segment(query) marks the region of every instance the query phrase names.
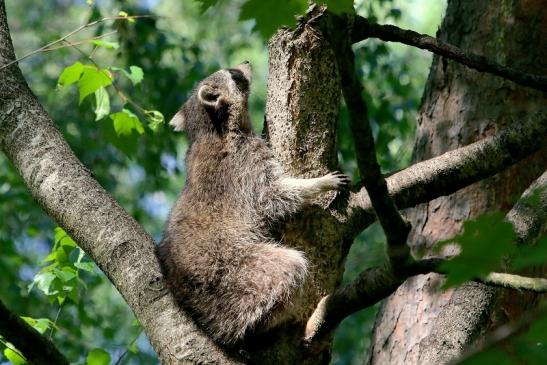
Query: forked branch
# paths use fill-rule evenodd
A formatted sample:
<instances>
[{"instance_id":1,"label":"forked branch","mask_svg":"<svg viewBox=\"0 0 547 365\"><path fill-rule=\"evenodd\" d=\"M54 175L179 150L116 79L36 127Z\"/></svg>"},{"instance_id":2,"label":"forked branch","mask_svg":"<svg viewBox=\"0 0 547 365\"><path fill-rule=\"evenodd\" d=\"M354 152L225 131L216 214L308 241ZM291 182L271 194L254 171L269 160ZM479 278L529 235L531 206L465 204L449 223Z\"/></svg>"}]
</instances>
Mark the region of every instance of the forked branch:
<instances>
[{"instance_id":1,"label":"forked branch","mask_svg":"<svg viewBox=\"0 0 547 365\"><path fill-rule=\"evenodd\" d=\"M388 264L361 272L355 280L349 284L338 288L331 294L323 298L310 318L306 328L306 341L309 346L317 346L326 338L331 335L333 331L344 318L359 310L366 308L385 298L395 291L408 277L434 272L443 274L439 266L448 259L442 258L432 258L417 261L405 266L396 275ZM545 217L547 210L547 171L542 176L538 178L522 196L518 203L513 207L505 218L515 226L517 235L517 242L532 241L545 229L546 222ZM512 274L502 273L492 273L483 278L478 277L476 281L489 285L519 290L526 290L538 293L547 293L547 278L530 278ZM530 197L539 192L539 202L533 206L528 204ZM524 221L531 221L533 224L523 224Z\"/></svg>"}]
</instances>

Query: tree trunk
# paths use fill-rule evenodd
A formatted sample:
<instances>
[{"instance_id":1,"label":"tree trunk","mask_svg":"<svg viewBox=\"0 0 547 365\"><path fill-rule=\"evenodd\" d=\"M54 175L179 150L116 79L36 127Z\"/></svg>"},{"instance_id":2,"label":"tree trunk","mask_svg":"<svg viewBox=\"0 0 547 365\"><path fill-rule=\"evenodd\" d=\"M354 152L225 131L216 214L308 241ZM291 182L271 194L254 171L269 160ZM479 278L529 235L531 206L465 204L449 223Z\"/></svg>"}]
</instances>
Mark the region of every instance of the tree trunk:
<instances>
[{"instance_id":1,"label":"tree trunk","mask_svg":"<svg viewBox=\"0 0 547 365\"><path fill-rule=\"evenodd\" d=\"M319 31L306 25L293 30L281 30L270 40L268 88L264 132L276 156L290 175L302 177L318 177L337 169L336 130L340 99L340 83L331 47ZM288 246L304 251L312 267L301 297L293 310L294 322L270 335L264 347L250 347L255 354L254 361L261 364L315 364L328 363L330 359L329 346L324 347L316 353L305 351L302 345L305 325L320 299L332 291L340 282L343 272L344 253L340 248L349 245L338 215L332 214L341 193L331 192L302 212L282 223L275 234Z\"/></svg>"},{"instance_id":2,"label":"tree trunk","mask_svg":"<svg viewBox=\"0 0 547 365\"><path fill-rule=\"evenodd\" d=\"M519 314L534 298L514 291L501 294L495 289L479 284L470 284L444 292L439 291L441 280L437 274L413 277L397 290L384 304L377 318L368 363L373 364L442 364L459 355L466 346L479 339L486 330ZM546 99L541 93L484 73L480 73L439 57L435 56L423 97L418 123L414 160L421 161L468 144L492 134L511 123L513 119L545 107ZM481 1L449 0L445 18L437 36L463 49L467 49L523 71L543 75L547 74L547 9L543 0L519 0ZM456 193L419 206L409 212L413 228L409 241L414 252L427 252L436 241L452 237L459 232L464 221L487 211L497 210L506 212L529 184L543 172L547 165L547 155L544 150L499 174L470 186Z\"/></svg>"}]
</instances>

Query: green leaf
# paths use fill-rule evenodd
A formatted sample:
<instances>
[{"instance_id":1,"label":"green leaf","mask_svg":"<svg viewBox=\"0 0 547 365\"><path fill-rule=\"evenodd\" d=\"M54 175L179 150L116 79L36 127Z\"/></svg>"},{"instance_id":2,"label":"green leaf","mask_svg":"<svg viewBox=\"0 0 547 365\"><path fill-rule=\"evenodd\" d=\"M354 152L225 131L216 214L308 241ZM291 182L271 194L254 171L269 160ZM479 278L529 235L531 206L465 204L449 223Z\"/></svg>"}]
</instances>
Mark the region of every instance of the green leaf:
<instances>
[{"instance_id":1,"label":"green leaf","mask_svg":"<svg viewBox=\"0 0 547 365\"><path fill-rule=\"evenodd\" d=\"M112 78L110 77L110 73L106 70L97 68L92 66L86 66L78 83L80 95L79 104L89 95L93 93L101 87L107 86L112 83Z\"/></svg>"},{"instance_id":2,"label":"green leaf","mask_svg":"<svg viewBox=\"0 0 547 365\"><path fill-rule=\"evenodd\" d=\"M127 12L123 11L119 11L118 15L122 17L127 18L126 20L130 23L134 23L135 21L135 19L131 18L129 18L129 16Z\"/></svg>"},{"instance_id":3,"label":"green leaf","mask_svg":"<svg viewBox=\"0 0 547 365\"><path fill-rule=\"evenodd\" d=\"M133 354L137 354L139 351L139 349L136 343L131 343L127 348L128 351Z\"/></svg>"},{"instance_id":4,"label":"green leaf","mask_svg":"<svg viewBox=\"0 0 547 365\"><path fill-rule=\"evenodd\" d=\"M87 357L86 360L86 365L109 365L110 361L110 357L109 353L102 349L98 348L96 348L89 352Z\"/></svg>"},{"instance_id":5,"label":"green leaf","mask_svg":"<svg viewBox=\"0 0 547 365\"><path fill-rule=\"evenodd\" d=\"M138 66L132 65L129 72L122 68L116 67L109 68L113 71L119 71L131 81L133 85L137 85L139 83L143 80L144 73L142 69Z\"/></svg>"},{"instance_id":6,"label":"green leaf","mask_svg":"<svg viewBox=\"0 0 547 365\"><path fill-rule=\"evenodd\" d=\"M307 0L286 0L281 4L277 1L253 0L249 0L242 6L240 14L240 20L248 20L255 19L255 29L267 40L276 30L282 26L286 26L293 27L296 23L296 15L304 13L307 8Z\"/></svg>"},{"instance_id":7,"label":"green leaf","mask_svg":"<svg viewBox=\"0 0 547 365\"><path fill-rule=\"evenodd\" d=\"M60 227L56 227L54 230L54 244L59 245L76 248L77 246L76 242Z\"/></svg>"},{"instance_id":8,"label":"green leaf","mask_svg":"<svg viewBox=\"0 0 547 365\"><path fill-rule=\"evenodd\" d=\"M220 0L197 0L198 3L200 3L200 10L202 14L209 8L216 5L219 1Z\"/></svg>"},{"instance_id":9,"label":"green leaf","mask_svg":"<svg viewBox=\"0 0 547 365\"><path fill-rule=\"evenodd\" d=\"M75 62L74 64L65 68L60 75L58 81L58 86L66 86L77 82L80 78L84 70L85 66L79 62Z\"/></svg>"},{"instance_id":10,"label":"green leaf","mask_svg":"<svg viewBox=\"0 0 547 365\"><path fill-rule=\"evenodd\" d=\"M95 91L96 106L94 111L96 115L95 121L97 121L107 116L110 112L110 102L108 93L104 87L101 87Z\"/></svg>"},{"instance_id":11,"label":"green leaf","mask_svg":"<svg viewBox=\"0 0 547 365\"><path fill-rule=\"evenodd\" d=\"M72 268L67 266L68 267L63 267L63 269L55 271L56 276L64 283L68 282L75 278L76 278L77 274L76 270Z\"/></svg>"},{"instance_id":12,"label":"green leaf","mask_svg":"<svg viewBox=\"0 0 547 365\"><path fill-rule=\"evenodd\" d=\"M136 85L142 81L144 76L144 74L143 69L138 66L134 65L130 66L130 72L128 76L128 77L134 85Z\"/></svg>"},{"instance_id":13,"label":"green leaf","mask_svg":"<svg viewBox=\"0 0 547 365\"><path fill-rule=\"evenodd\" d=\"M108 49L118 49L120 46L118 42L114 42L103 40L97 39L93 39L95 40L90 40L90 42L98 47L102 47Z\"/></svg>"},{"instance_id":14,"label":"green leaf","mask_svg":"<svg viewBox=\"0 0 547 365\"><path fill-rule=\"evenodd\" d=\"M25 358L20 355L19 354L11 343L6 344L7 348L3 351L5 357L10 361L12 365L22 365L27 364Z\"/></svg>"},{"instance_id":15,"label":"green leaf","mask_svg":"<svg viewBox=\"0 0 547 365\"><path fill-rule=\"evenodd\" d=\"M114 123L109 120L104 119L104 125L101 127L104 132L105 137L108 142L115 147L124 154L130 158L136 151L138 147L138 140L139 135L137 132L133 132L129 135L118 135L114 127Z\"/></svg>"},{"instance_id":16,"label":"green leaf","mask_svg":"<svg viewBox=\"0 0 547 365\"><path fill-rule=\"evenodd\" d=\"M525 245L518 246L517 252L511 263L511 267L515 270L520 270L527 267L538 265L544 265L547 261L547 236L542 236L536 244L531 246Z\"/></svg>"},{"instance_id":17,"label":"green leaf","mask_svg":"<svg viewBox=\"0 0 547 365\"><path fill-rule=\"evenodd\" d=\"M146 109L145 114L149 123L148 125L149 127L152 131L156 131L159 126L160 125L164 123L165 119L162 113L156 110L147 110Z\"/></svg>"},{"instance_id":18,"label":"green leaf","mask_svg":"<svg viewBox=\"0 0 547 365\"><path fill-rule=\"evenodd\" d=\"M143 126L137 116L136 116L130 111L126 109L121 110L123 111L113 114L111 114L110 117L113 121L114 128L118 136L130 135L134 129L138 134L143 134L144 132Z\"/></svg>"},{"instance_id":19,"label":"green leaf","mask_svg":"<svg viewBox=\"0 0 547 365\"><path fill-rule=\"evenodd\" d=\"M75 303L78 304L80 299L78 288L75 286L73 286L69 292L68 290L67 297Z\"/></svg>"},{"instance_id":20,"label":"green leaf","mask_svg":"<svg viewBox=\"0 0 547 365\"><path fill-rule=\"evenodd\" d=\"M351 14L355 13L354 4L353 6L354 1L352 0L317 0L316 2L319 4L326 5L328 9L332 12L336 14L340 14L345 13Z\"/></svg>"},{"instance_id":21,"label":"green leaf","mask_svg":"<svg viewBox=\"0 0 547 365\"><path fill-rule=\"evenodd\" d=\"M56 275L51 272L48 271L44 272L40 272L34 276L33 283L29 287L29 291L31 290L33 285L36 285L38 289L44 293L49 296L49 295L56 294L55 292L51 290L51 286L56 278Z\"/></svg>"},{"instance_id":22,"label":"green leaf","mask_svg":"<svg viewBox=\"0 0 547 365\"><path fill-rule=\"evenodd\" d=\"M446 287L456 286L469 280L483 276L499 268L503 257L511 254L515 251L516 247L513 243L515 236L512 224L503 220L503 214L499 212L492 212L481 215L475 219L464 222L462 233L449 240L438 243L442 247L453 242L461 248L461 253L457 256L446 262L441 265L441 269L445 271L447 275L447 279L444 285Z\"/></svg>"},{"instance_id":23,"label":"green leaf","mask_svg":"<svg viewBox=\"0 0 547 365\"><path fill-rule=\"evenodd\" d=\"M46 318L36 318L21 316L21 317L25 322L31 326L41 334L45 333L48 329L50 329L53 324L53 323L50 319Z\"/></svg>"},{"instance_id":24,"label":"green leaf","mask_svg":"<svg viewBox=\"0 0 547 365\"><path fill-rule=\"evenodd\" d=\"M73 265L79 269L89 272L92 272L94 268L94 264L90 262L78 262Z\"/></svg>"}]
</instances>

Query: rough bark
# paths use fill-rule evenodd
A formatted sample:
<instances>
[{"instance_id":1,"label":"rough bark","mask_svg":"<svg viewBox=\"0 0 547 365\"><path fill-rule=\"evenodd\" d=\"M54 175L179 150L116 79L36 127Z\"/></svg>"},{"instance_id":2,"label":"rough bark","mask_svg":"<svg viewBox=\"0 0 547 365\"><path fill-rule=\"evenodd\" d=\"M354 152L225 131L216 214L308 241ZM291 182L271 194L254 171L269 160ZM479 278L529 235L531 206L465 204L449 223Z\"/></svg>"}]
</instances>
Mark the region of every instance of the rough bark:
<instances>
[{"instance_id":1,"label":"rough bark","mask_svg":"<svg viewBox=\"0 0 547 365\"><path fill-rule=\"evenodd\" d=\"M93 178L89 170L81 164L27 85L16 64L0 71L0 147L22 176L31 194L47 213L77 241L80 246L106 274L125 299L142 325L161 361L166 364L193 363L229 364L234 363L203 334L195 326L180 310L169 293L165 289L159 265L154 252L155 242L140 226ZM7 24L4 1L0 0L0 65L6 64L15 58Z\"/></svg>"},{"instance_id":2,"label":"rough bark","mask_svg":"<svg viewBox=\"0 0 547 365\"><path fill-rule=\"evenodd\" d=\"M265 120L265 133L278 159L292 176L316 177L337 169L336 128L340 98L340 81L335 65L333 52L320 31L306 25L302 25L294 31L281 30L270 40L269 53L268 93ZM334 211L340 201L340 193L329 193L312 206L283 224L278 233L284 244L303 250L310 261L311 270L302 297L295 309L295 322L276 338L272 346L261 354L261 363L304 364L328 363L330 356L327 348L313 354L305 351L301 345L305 324L321 297L332 291L340 282L343 271L344 254L340 248L349 243L344 241L342 226Z\"/></svg>"},{"instance_id":3,"label":"rough bark","mask_svg":"<svg viewBox=\"0 0 547 365\"><path fill-rule=\"evenodd\" d=\"M393 295L387 300L377 318L369 364L442 364L459 355L465 347L477 339L493 322L492 309L499 305L497 291L480 284L471 284L446 292L439 292L439 275L431 274L410 279ZM493 76L482 74L435 56L425 91L419 118L414 160L424 160L493 134L519 117L544 108L546 100L544 94L514 85ZM453 0L448 3L446 15L438 35L442 39L461 48L496 59L504 65L508 59L514 67L532 74L543 75L547 73L543 60L547 57L547 40L545 36L547 12L543 1L527 1L471 2ZM427 250L435 242L452 236L458 232L464 220L490 210L508 211L515 199L547 166L547 152L543 150L519 164L493 177L475 184L447 197L436 199L413 210L410 214L413 226L410 243L413 250ZM523 308L530 297L511 292L509 296ZM496 321L506 320L497 316Z\"/></svg>"}]
</instances>

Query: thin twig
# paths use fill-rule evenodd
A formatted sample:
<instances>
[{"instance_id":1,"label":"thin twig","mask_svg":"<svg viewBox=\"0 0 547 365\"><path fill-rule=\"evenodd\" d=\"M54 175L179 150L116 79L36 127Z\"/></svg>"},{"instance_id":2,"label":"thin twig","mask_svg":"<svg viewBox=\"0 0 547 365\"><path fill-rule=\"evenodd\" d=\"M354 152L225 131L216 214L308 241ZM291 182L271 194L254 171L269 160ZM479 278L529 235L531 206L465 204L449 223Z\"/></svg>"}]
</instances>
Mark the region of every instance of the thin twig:
<instances>
[{"instance_id":1,"label":"thin twig","mask_svg":"<svg viewBox=\"0 0 547 365\"><path fill-rule=\"evenodd\" d=\"M145 117L146 117L146 110L136 103L119 88L114 79L112 79L112 84L111 84L122 101L123 104L128 103L132 105L135 109ZM73 45L72 49L73 48L85 57L89 59L97 68L102 69L102 67L93 59L92 55L88 54L76 45Z\"/></svg>"},{"instance_id":2,"label":"thin twig","mask_svg":"<svg viewBox=\"0 0 547 365\"><path fill-rule=\"evenodd\" d=\"M107 17L85 24L78 27L62 37L47 44L39 48L28 53L23 56L12 61L4 65L0 66L0 70L8 67L20 61L39 53L44 52L44 49L47 49L59 43L63 42L73 35L85 29L96 25L106 21L113 20L120 20L124 19L127 20L131 19L150 18L155 17L151 15L136 15L134 16L117 16Z\"/></svg>"},{"instance_id":3,"label":"thin twig","mask_svg":"<svg viewBox=\"0 0 547 365\"><path fill-rule=\"evenodd\" d=\"M51 341L53 335L56 324L58 320L63 307L64 301L63 304L60 305L53 322L53 324L50 330L49 336L48 336Z\"/></svg>"},{"instance_id":4,"label":"thin twig","mask_svg":"<svg viewBox=\"0 0 547 365\"><path fill-rule=\"evenodd\" d=\"M44 49L40 52L48 52L79 45L85 44L90 42L91 41L100 39L105 38L118 32L115 30L110 32L100 35L86 39L74 42L68 42L70 41L66 40L63 41L67 44Z\"/></svg>"},{"instance_id":5,"label":"thin twig","mask_svg":"<svg viewBox=\"0 0 547 365\"><path fill-rule=\"evenodd\" d=\"M496 63L488 58L471 52L467 52L451 44L445 42L437 38L404 29L391 25L384 25L372 23L365 18L357 16L353 24L351 36L351 42L355 43L370 38L377 38L387 42L397 42L412 46L429 51L462 64L475 70L492 74L514 82L520 85L536 89L542 91L547 91L547 77L539 75L530 74Z\"/></svg>"},{"instance_id":6,"label":"thin twig","mask_svg":"<svg viewBox=\"0 0 547 365\"><path fill-rule=\"evenodd\" d=\"M7 348L16 353L21 359L25 359L26 360L23 354L16 348L10 343L0 336L0 343L1 343Z\"/></svg>"},{"instance_id":7,"label":"thin twig","mask_svg":"<svg viewBox=\"0 0 547 365\"><path fill-rule=\"evenodd\" d=\"M124 357L126 356L129 350L129 346L130 347L134 344L141 334L142 332L142 328L138 331L137 335L134 338L125 349L126 350L122 353L114 364L115 365L119 365Z\"/></svg>"}]
</instances>

